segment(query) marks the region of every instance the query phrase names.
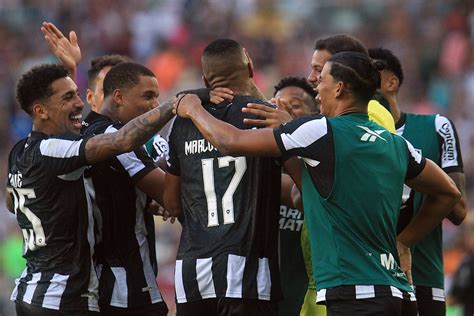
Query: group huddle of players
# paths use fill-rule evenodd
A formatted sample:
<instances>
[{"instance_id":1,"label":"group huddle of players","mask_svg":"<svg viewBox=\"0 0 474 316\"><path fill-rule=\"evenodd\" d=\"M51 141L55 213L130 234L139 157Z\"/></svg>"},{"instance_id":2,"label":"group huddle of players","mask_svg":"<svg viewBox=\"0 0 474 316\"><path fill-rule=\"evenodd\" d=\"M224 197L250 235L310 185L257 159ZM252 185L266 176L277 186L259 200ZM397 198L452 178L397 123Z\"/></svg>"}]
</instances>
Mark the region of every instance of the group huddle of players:
<instances>
[{"instance_id":1,"label":"group huddle of players","mask_svg":"<svg viewBox=\"0 0 474 316\"><path fill-rule=\"evenodd\" d=\"M68 40L52 23L42 23L46 41L63 65L44 64L32 68L22 76L17 85L17 103L33 118L32 132L12 148L8 162L7 207L15 213L24 237L24 256L28 263L12 294L18 315L165 315L169 312L156 283L157 268L153 214L180 221L182 232L175 268L176 315L434 315L445 315L443 271L440 222L446 217L458 226L466 215L461 151L454 126L444 115L418 115L399 111L397 95L404 78L400 62L388 49L367 49L360 41L348 35L335 35L316 41L308 79L288 77L277 83L273 99L266 98L253 81L253 64L248 52L235 40L217 39L204 48L201 61L205 88L178 92L176 97L159 105L159 84L152 70L121 55L105 55L92 60L88 75L87 101L92 111L83 119L83 104L73 77L81 57L76 34L72 31Z\"/></svg>"}]
</instances>

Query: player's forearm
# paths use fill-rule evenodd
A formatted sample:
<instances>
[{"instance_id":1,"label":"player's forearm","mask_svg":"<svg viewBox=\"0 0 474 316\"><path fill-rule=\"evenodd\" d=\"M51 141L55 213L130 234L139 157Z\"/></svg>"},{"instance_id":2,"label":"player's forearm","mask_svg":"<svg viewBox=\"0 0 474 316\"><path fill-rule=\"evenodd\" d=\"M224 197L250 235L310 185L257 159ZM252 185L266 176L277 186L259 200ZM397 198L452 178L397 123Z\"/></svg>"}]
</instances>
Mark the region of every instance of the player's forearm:
<instances>
[{"instance_id":1,"label":"player's forearm","mask_svg":"<svg viewBox=\"0 0 474 316\"><path fill-rule=\"evenodd\" d=\"M404 230L398 235L397 240L407 247L411 247L422 239L436 227L448 214L452 208L457 202L459 198L459 195L449 194L445 195L426 195L417 214Z\"/></svg>"},{"instance_id":2,"label":"player's forearm","mask_svg":"<svg viewBox=\"0 0 474 316\"><path fill-rule=\"evenodd\" d=\"M233 126L223 121L216 119L201 106L196 106L190 115L190 117L195 125L204 137L206 139L224 155L231 155L236 154L235 148L236 140L238 140L240 130Z\"/></svg>"},{"instance_id":3,"label":"player's forearm","mask_svg":"<svg viewBox=\"0 0 474 316\"><path fill-rule=\"evenodd\" d=\"M466 198L465 185L465 177L463 173L459 172L449 173L450 178L454 181L458 189L462 195L460 200L455 205L452 210L447 217L452 223L456 225L460 225L464 220L466 216L467 212Z\"/></svg>"},{"instance_id":4,"label":"player's forearm","mask_svg":"<svg viewBox=\"0 0 474 316\"><path fill-rule=\"evenodd\" d=\"M88 141L86 145L86 158L88 162L92 164L96 162L104 160L122 153L131 151L143 144L151 137L157 133L172 117L173 101L169 100L157 108L147 112L132 120L116 132L112 133L103 134L95 136Z\"/></svg>"}]
</instances>

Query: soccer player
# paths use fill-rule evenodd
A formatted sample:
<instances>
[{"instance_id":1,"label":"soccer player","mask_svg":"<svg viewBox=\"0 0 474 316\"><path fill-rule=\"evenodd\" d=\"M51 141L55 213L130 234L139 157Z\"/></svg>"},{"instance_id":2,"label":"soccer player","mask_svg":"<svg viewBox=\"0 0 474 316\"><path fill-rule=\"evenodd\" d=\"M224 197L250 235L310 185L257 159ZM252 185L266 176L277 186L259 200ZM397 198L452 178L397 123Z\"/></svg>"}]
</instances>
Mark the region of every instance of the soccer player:
<instances>
[{"instance_id":1,"label":"soccer player","mask_svg":"<svg viewBox=\"0 0 474 316\"><path fill-rule=\"evenodd\" d=\"M191 120L176 118L170 136L170 158L165 180L165 207L175 216L181 212L183 229L176 263L175 280L177 307L177 315L277 315L277 303L281 298L278 268L278 219L281 171L279 166L274 159L251 158L240 155L226 156L206 141ZM232 39L219 39L209 44L204 50L202 58L203 77L209 88L228 87L235 93L232 102L225 101L217 105L206 104L206 109L216 118L234 125L238 128L253 128L243 123L243 117L253 117L240 112L248 102L263 103L263 96L254 83L252 62L245 49Z\"/></svg>"},{"instance_id":2,"label":"soccer player","mask_svg":"<svg viewBox=\"0 0 474 316\"><path fill-rule=\"evenodd\" d=\"M285 173L282 177L282 204L280 207L280 220L279 224L280 232L279 238L280 252L280 269L281 281L284 299L279 306L279 315L286 315L291 316L299 314L308 286L308 277L306 271L305 262L310 262L304 260L302 250L300 244L301 236L301 232L304 228L304 213L293 207L290 194L294 182ZM318 105L315 98L316 94L312 87L305 78L287 77L281 80L275 87L274 100L278 108L284 109L290 113L293 118L301 116L310 115L318 112ZM314 287L314 280L309 285ZM307 270L311 271L310 265Z\"/></svg>"},{"instance_id":3,"label":"soccer player","mask_svg":"<svg viewBox=\"0 0 474 316\"><path fill-rule=\"evenodd\" d=\"M81 139L79 132L81 127L83 103L78 94L77 86L70 77L66 68L59 65L41 65L31 69L22 76L17 86L17 98L21 108L32 117L33 125L30 135L16 144L9 155L7 191L7 207L15 213L24 237L24 256L27 261L27 267L17 282L11 298L16 302L17 315L92 315L98 312L97 295L97 277L93 267L94 240L91 205L85 190L82 174L85 167L131 150L142 144L171 118L172 103L168 103L137 118L117 132Z\"/></svg>"},{"instance_id":4,"label":"soccer player","mask_svg":"<svg viewBox=\"0 0 474 316\"><path fill-rule=\"evenodd\" d=\"M297 183L301 190L311 243L313 266L317 289L317 301L326 304L328 315L365 315L369 314L402 315L402 299L415 299L404 271L408 272L407 262L410 247L437 225L459 199L460 193L450 178L434 163L421 157L403 138L388 132L368 119L367 104L375 92L380 79L379 68L373 64L366 54L354 52L342 52L333 55L323 67L317 88L323 116L310 116L298 118L276 129L242 130L215 118L201 106L198 97L190 95L184 96L179 103L175 102L175 112L181 117L191 119L205 138L223 154L234 155L240 154L263 156L301 156L305 164L302 183ZM400 206L400 198L404 181L413 188L427 194L420 211L415 218L396 239L396 228ZM399 264L397 246L402 256L403 272ZM415 311L403 315L417 315Z\"/></svg>"},{"instance_id":5,"label":"soccer player","mask_svg":"<svg viewBox=\"0 0 474 316\"><path fill-rule=\"evenodd\" d=\"M427 115L420 115L402 112L399 107L397 97L399 90L404 78L402 67L398 59L391 51L381 48L368 49L370 56L374 59L380 60L386 63L386 68L381 71L381 82L380 91L382 95L388 102L394 118L396 122L397 134L402 136L410 142L423 156L432 160L450 176L463 194L459 203L455 205L447 217L454 225L461 225L466 215L465 179L463 169L462 158L459 141L454 124L447 118L439 114ZM420 316L429 316L445 315L446 311L445 301L442 247L442 228L441 223L427 236L412 248L412 272L419 312ZM401 216L400 229L404 228L409 220L419 211L423 197L422 193L413 191L408 188L403 192L408 199L401 209Z\"/></svg>"},{"instance_id":6,"label":"soccer player","mask_svg":"<svg viewBox=\"0 0 474 316\"><path fill-rule=\"evenodd\" d=\"M99 245L98 263L101 268L101 274L99 280L99 304L102 315L167 315L167 307L163 301L156 283L157 269L153 215L146 211L148 203L147 196L161 203L164 178L164 172L155 165L143 146L131 152L125 153L94 166L90 169L95 195L95 200L102 216L102 241ZM84 136L115 132L132 119L158 106L159 89L157 79L151 70L139 64L128 62L123 62L111 68L104 80L104 91L105 101L94 122L83 129Z\"/></svg>"}]
</instances>

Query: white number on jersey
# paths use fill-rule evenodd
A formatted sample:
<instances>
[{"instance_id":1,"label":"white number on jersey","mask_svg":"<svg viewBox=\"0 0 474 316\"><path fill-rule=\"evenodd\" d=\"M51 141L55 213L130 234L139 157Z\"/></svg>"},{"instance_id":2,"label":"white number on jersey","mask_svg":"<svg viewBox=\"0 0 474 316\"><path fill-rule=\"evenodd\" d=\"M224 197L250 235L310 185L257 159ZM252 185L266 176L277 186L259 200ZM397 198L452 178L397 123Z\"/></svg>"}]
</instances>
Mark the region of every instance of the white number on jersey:
<instances>
[{"instance_id":1,"label":"white number on jersey","mask_svg":"<svg viewBox=\"0 0 474 316\"><path fill-rule=\"evenodd\" d=\"M234 161L235 167L235 172L230 183L222 198L222 205L224 225L234 223L234 213L233 196L247 168L245 157L236 157L226 156L224 157L218 157L218 168L224 168L229 167L230 162ZM209 158L207 159L202 159L202 167L204 187L204 191L206 196L208 212L208 227L218 226L219 225L217 213L217 199L215 191L213 162L215 158Z\"/></svg>"},{"instance_id":2,"label":"white number on jersey","mask_svg":"<svg viewBox=\"0 0 474 316\"><path fill-rule=\"evenodd\" d=\"M25 215L32 225L32 229L22 229L25 245L25 251L30 250L32 251L42 247L46 246L45 236L41 221L29 208L25 206L25 198L32 199L36 198L36 195L34 189L22 188L7 188L7 191L12 194L14 200L14 204L15 214L19 211Z\"/></svg>"}]
</instances>

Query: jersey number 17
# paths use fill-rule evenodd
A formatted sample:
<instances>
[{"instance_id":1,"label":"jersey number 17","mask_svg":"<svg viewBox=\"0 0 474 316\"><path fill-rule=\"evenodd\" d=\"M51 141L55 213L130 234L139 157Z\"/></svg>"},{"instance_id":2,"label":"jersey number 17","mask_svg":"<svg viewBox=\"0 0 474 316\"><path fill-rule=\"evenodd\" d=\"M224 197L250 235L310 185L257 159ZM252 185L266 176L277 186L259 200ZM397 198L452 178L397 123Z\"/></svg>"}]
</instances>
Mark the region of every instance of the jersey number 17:
<instances>
[{"instance_id":1,"label":"jersey number 17","mask_svg":"<svg viewBox=\"0 0 474 316\"><path fill-rule=\"evenodd\" d=\"M226 156L217 158L218 164L218 168L224 168L229 167L231 161L235 163L235 172L231 180L227 189L222 197L222 206L224 225L234 223L234 209L233 196L247 168L246 159L245 157L239 157ZM218 208L214 180L214 158L201 159L202 165L203 178L204 186L204 190L207 202L208 216L208 227L219 226L217 212Z\"/></svg>"}]
</instances>

